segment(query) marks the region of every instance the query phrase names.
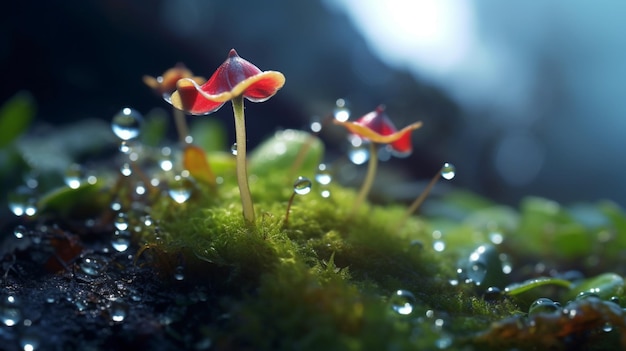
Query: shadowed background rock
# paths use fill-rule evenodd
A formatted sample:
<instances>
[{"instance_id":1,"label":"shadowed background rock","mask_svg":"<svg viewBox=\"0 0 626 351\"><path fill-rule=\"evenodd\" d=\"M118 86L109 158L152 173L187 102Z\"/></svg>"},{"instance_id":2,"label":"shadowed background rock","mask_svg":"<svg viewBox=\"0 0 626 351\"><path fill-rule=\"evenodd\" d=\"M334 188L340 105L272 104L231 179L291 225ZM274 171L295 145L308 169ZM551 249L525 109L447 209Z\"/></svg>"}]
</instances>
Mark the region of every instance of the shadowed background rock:
<instances>
[{"instance_id":1,"label":"shadowed background rock","mask_svg":"<svg viewBox=\"0 0 626 351\"><path fill-rule=\"evenodd\" d=\"M292 3L288 1L153 1L148 5L139 1L75 1L53 4L34 1L11 2L1 16L0 57L6 83L0 89L2 102L21 89L31 91L39 106L38 119L59 125L93 116L107 121L123 106L131 106L143 112L163 106L141 82L143 74L156 75L180 61L199 75L207 75L221 63L225 52L233 47L263 69L279 69L288 78L282 93L263 106L247 106L248 114L260 116L249 121L249 143L254 146L277 128L303 128L314 115L322 116L332 111L336 98L347 98L356 117L383 103L398 126L422 119L424 127L414 138L415 153L407 160L391 160L392 166L407 170L406 179L426 179L436 173L442 162L454 162L460 173L454 182L503 202L515 204L525 194L536 194L564 201L610 198L623 203L626 189L620 180L626 173L625 166L613 164L620 156L621 111L625 111L614 82L624 75L618 59L626 54L617 14L626 11L623 5L590 6L579 2L548 5L519 5L514 8L470 3L461 6L449 1L391 2L387 11L372 15L376 2L365 2L357 10L351 1ZM456 35L463 30L465 43L452 59L442 53L430 62L384 45L387 54L381 54L381 40L403 48L401 38L409 38L404 46L408 51L429 33L440 39L460 40ZM343 134L334 132L323 135L340 151ZM220 119L229 129L229 140L234 140L234 131L223 111L210 118ZM457 32L446 30L445 23L454 23ZM427 18L435 18L442 27L433 27Z\"/></svg>"}]
</instances>

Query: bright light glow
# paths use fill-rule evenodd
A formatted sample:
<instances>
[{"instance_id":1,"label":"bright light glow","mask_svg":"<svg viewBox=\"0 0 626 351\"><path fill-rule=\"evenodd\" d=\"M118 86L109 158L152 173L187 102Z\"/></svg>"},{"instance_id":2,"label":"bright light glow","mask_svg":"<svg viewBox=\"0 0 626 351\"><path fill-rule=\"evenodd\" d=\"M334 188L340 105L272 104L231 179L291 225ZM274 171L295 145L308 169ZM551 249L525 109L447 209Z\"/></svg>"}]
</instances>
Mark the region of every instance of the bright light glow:
<instances>
[{"instance_id":1,"label":"bright light glow","mask_svg":"<svg viewBox=\"0 0 626 351\"><path fill-rule=\"evenodd\" d=\"M440 0L387 0L383 1L341 0L334 5L342 6L376 51L385 61L398 65L402 65L434 73L443 74L453 69L465 59L474 40L474 18L471 1Z\"/></svg>"}]
</instances>

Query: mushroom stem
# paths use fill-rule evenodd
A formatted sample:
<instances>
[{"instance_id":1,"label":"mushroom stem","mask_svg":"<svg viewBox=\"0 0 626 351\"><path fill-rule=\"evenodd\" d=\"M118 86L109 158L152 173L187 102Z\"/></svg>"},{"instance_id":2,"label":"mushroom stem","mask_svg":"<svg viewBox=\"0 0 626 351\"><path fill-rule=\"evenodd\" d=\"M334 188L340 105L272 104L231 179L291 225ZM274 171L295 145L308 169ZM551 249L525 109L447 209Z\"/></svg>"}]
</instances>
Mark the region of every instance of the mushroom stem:
<instances>
[{"instance_id":1,"label":"mushroom stem","mask_svg":"<svg viewBox=\"0 0 626 351\"><path fill-rule=\"evenodd\" d=\"M183 111L176 108L173 108L173 112L175 123L180 141L183 145L188 143L186 139L189 134L184 112Z\"/></svg>"},{"instance_id":2,"label":"mushroom stem","mask_svg":"<svg viewBox=\"0 0 626 351\"><path fill-rule=\"evenodd\" d=\"M241 95L232 99L233 108L235 123L236 141L237 145L236 166L237 178L242 204L244 218L248 224L254 226L255 218L254 208L248 183L246 152L246 135L243 96Z\"/></svg>"},{"instance_id":3,"label":"mushroom stem","mask_svg":"<svg viewBox=\"0 0 626 351\"><path fill-rule=\"evenodd\" d=\"M294 200L296 193L295 191L294 191L288 201L286 213L284 219L284 220L283 224L285 228L288 224L289 219L290 209Z\"/></svg>"},{"instance_id":4,"label":"mushroom stem","mask_svg":"<svg viewBox=\"0 0 626 351\"><path fill-rule=\"evenodd\" d=\"M374 142L370 142L370 156L369 160L367 173L363 183L358 194L357 198L354 203L352 211L352 215L354 215L365 200L367 196L370 191L374 181L377 168L378 159L376 149L376 145Z\"/></svg>"},{"instance_id":5,"label":"mushroom stem","mask_svg":"<svg viewBox=\"0 0 626 351\"><path fill-rule=\"evenodd\" d=\"M398 224L398 230L400 230L413 213L419 208L435 185L441 177L441 169L430 181L426 187L418 197L414 201L410 206L405 213L403 217Z\"/></svg>"}]
</instances>

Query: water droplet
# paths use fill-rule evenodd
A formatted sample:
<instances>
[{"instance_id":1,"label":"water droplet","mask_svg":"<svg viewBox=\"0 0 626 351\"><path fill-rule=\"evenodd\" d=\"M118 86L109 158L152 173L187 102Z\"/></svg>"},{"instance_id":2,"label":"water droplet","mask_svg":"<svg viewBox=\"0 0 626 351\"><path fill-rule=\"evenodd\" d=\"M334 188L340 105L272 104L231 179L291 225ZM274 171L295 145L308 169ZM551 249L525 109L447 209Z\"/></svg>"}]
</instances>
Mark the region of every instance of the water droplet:
<instances>
[{"instance_id":1,"label":"water droplet","mask_svg":"<svg viewBox=\"0 0 626 351\"><path fill-rule=\"evenodd\" d=\"M467 278L474 282L476 285L480 285L484 280L487 273L487 267L482 261L477 261L470 264L466 272Z\"/></svg>"},{"instance_id":2,"label":"water droplet","mask_svg":"<svg viewBox=\"0 0 626 351\"><path fill-rule=\"evenodd\" d=\"M548 298L539 298L530 305L528 315L532 315L540 313L550 313L562 310L560 303L554 301Z\"/></svg>"},{"instance_id":3,"label":"water droplet","mask_svg":"<svg viewBox=\"0 0 626 351\"><path fill-rule=\"evenodd\" d=\"M73 189L77 189L80 186L84 176L84 174L82 166L78 164L72 164L66 169L64 180L67 186Z\"/></svg>"},{"instance_id":4,"label":"water droplet","mask_svg":"<svg viewBox=\"0 0 626 351\"><path fill-rule=\"evenodd\" d=\"M15 227L14 231L14 235L17 239L21 239L25 237L27 235L27 231L26 227L22 225L19 225Z\"/></svg>"},{"instance_id":5,"label":"water droplet","mask_svg":"<svg viewBox=\"0 0 626 351\"><path fill-rule=\"evenodd\" d=\"M446 246L444 241L442 240L435 240L433 243L433 249L438 252L440 252L444 251Z\"/></svg>"},{"instance_id":6,"label":"water droplet","mask_svg":"<svg viewBox=\"0 0 626 351\"><path fill-rule=\"evenodd\" d=\"M486 301L496 301L503 297L502 292L498 287L492 287L494 286L487 288L485 292L483 294L483 299Z\"/></svg>"},{"instance_id":7,"label":"water droplet","mask_svg":"<svg viewBox=\"0 0 626 351\"><path fill-rule=\"evenodd\" d=\"M180 204L184 203L191 197L194 185L192 181L188 177L184 177L181 175L175 175L173 182L170 182L168 192L169 196L176 202Z\"/></svg>"},{"instance_id":8,"label":"water droplet","mask_svg":"<svg viewBox=\"0 0 626 351\"><path fill-rule=\"evenodd\" d=\"M441 175L444 179L449 180L454 179L456 170L454 165L450 163L444 163L443 167L441 169Z\"/></svg>"},{"instance_id":9,"label":"water droplet","mask_svg":"<svg viewBox=\"0 0 626 351\"><path fill-rule=\"evenodd\" d=\"M129 231L125 230L117 230L114 234L111 243L111 247L118 252L123 252L127 250L130 245L131 241L131 234Z\"/></svg>"},{"instance_id":10,"label":"water droplet","mask_svg":"<svg viewBox=\"0 0 626 351\"><path fill-rule=\"evenodd\" d=\"M101 274L104 270L106 266L105 262L101 259L97 257L93 256L86 256L82 258L82 259L79 265L80 269L86 274L92 276L97 276Z\"/></svg>"},{"instance_id":11,"label":"water droplet","mask_svg":"<svg viewBox=\"0 0 626 351\"><path fill-rule=\"evenodd\" d=\"M348 120L350 116L350 111L346 100L340 98L336 100L336 106L333 113L334 117L339 121L344 122Z\"/></svg>"},{"instance_id":12,"label":"water droplet","mask_svg":"<svg viewBox=\"0 0 626 351\"><path fill-rule=\"evenodd\" d=\"M36 200L34 191L30 188L25 186L20 186L13 192L7 195L7 199L9 207L13 213L17 216L33 216L37 213Z\"/></svg>"},{"instance_id":13,"label":"water droplet","mask_svg":"<svg viewBox=\"0 0 626 351\"><path fill-rule=\"evenodd\" d=\"M162 170L166 172L171 171L173 168L173 162L168 158L163 158L159 161L159 165Z\"/></svg>"},{"instance_id":14,"label":"water droplet","mask_svg":"<svg viewBox=\"0 0 626 351\"><path fill-rule=\"evenodd\" d=\"M416 302L415 296L410 291L404 290L398 290L390 297L390 303L393 310L397 313L401 315L408 315L412 313L414 306Z\"/></svg>"},{"instance_id":15,"label":"water droplet","mask_svg":"<svg viewBox=\"0 0 626 351\"><path fill-rule=\"evenodd\" d=\"M127 315L128 311L128 305L122 301L118 300L114 301L112 301L109 310L110 317L112 321L118 323L123 322Z\"/></svg>"},{"instance_id":16,"label":"water droplet","mask_svg":"<svg viewBox=\"0 0 626 351\"><path fill-rule=\"evenodd\" d=\"M176 267L174 275L175 280L179 281L183 281L185 277L184 274L184 267L180 265Z\"/></svg>"},{"instance_id":17,"label":"water droplet","mask_svg":"<svg viewBox=\"0 0 626 351\"><path fill-rule=\"evenodd\" d=\"M131 144L124 140L120 142L119 151L124 154L130 154L132 150Z\"/></svg>"},{"instance_id":18,"label":"water droplet","mask_svg":"<svg viewBox=\"0 0 626 351\"><path fill-rule=\"evenodd\" d=\"M602 328L603 331L609 333L607 332L611 332L613 329L613 328L612 324L608 323L607 324L606 322Z\"/></svg>"},{"instance_id":19,"label":"water droplet","mask_svg":"<svg viewBox=\"0 0 626 351\"><path fill-rule=\"evenodd\" d=\"M15 325L21 321L22 317L22 312L17 299L14 295L4 296L0 302L0 321L5 325L10 327Z\"/></svg>"},{"instance_id":20,"label":"water droplet","mask_svg":"<svg viewBox=\"0 0 626 351\"><path fill-rule=\"evenodd\" d=\"M145 195L147 190L143 182L140 181L136 183L135 189L135 193L138 195Z\"/></svg>"},{"instance_id":21,"label":"water droplet","mask_svg":"<svg viewBox=\"0 0 626 351\"><path fill-rule=\"evenodd\" d=\"M316 182L322 185L326 185L330 184L332 180L332 176L330 172L327 168L325 164L320 164L318 167L318 171L315 177Z\"/></svg>"},{"instance_id":22,"label":"water droplet","mask_svg":"<svg viewBox=\"0 0 626 351\"><path fill-rule=\"evenodd\" d=\"M313 117L310 124L310 128L313 133L319 133L322 129L322 124L319 118L320 117L314 116L316 117Z\"/></svg>"},{"instance_id":23,"label":"water droplet","mask_svg":"<svg viewBox=\"0 0 626 351\"><path fill-rule=\"evenodd\" d=\"M131 108L126 107L116 114L113 118L111 127L116 136L122 140L127 141L136 138L140 133L141 127L143 123L143 116L137 111Z\"/></svg>"},{"instance_id":24,"label":"water droplet","mask_svg":"<svg viewBox=\"0 0 626 351\"><path fill-rule=\"evenodd\" d=\"M324 198L329 198L331 194L331 192L329 190L325 189L320 192L320 195Z\"/></svg>"},{"instance_id":25,"label":"water droplet","mask_svg":"<svg viewBox=\"0 0 626 351\"><path fill-rule=\"evenodd\" d=\"M121 166L120 171L122 175L127 177L131 175L132 173L132 169L129 163L126 162Z\"/></svg>"},{"instance_id":26,"label":"water droplet","mask_svg":"<svg viewBox=\"0 0 626 351\"><path fill-rule=\"evenodd\" d=\"M502 233L498 232L490 232L489 234L489 238L492 243L496 245L498 245L502 243L504 239Z\"/></svg>"},{"instance_id":27,"label":"water droplet","mask_svg":"<svg viewBox=\"0 0 626 351\"><path fill-rule=\"evenodd\" d=\"M30 332L25 332L27 333L23 333L20 337L20 346L23 351L34 351L39 350L40 342L40 338L39 336L35 334Z\"/></svg>"},{"instance_id":28,"label":"water droplet","mask_svg":"<svg viewBox=\"0 0 626 351\"><path fill-rule=\"evenodd\" d=\"M23 177L24 182L28 188L32 189L36 189L39 185L39 177L40 177L39 173L35 170L30 170L32 171L27 172Z\"/></svg>"},{"instance_id":29,"label":"water droplet","mask_svg":"<svg viewBox=\"0 0 626 351\"><path fill-rule=\"evenodd\" d=\"M126 214L127 213L119 212L114 221L114 226L119 230L127 230L129 226L128 217Z\"/></svg>"},{"instance_id":30,"label":"water droplet","mask_svg":"<svg viewBox=\"0 0 626 351\"><path fill-rule=\"evenodd\" d=\"M359 165L363 164L368 161L370 156L369 149L368 147L364 145L359 145L361 146L351 146L349 151L348 152L348 156L351 162L357 165Z\"/></svg>"},{"instance_id":31,"label":"water droplet","mask_svg":"<svg viewBox=\"0 0 626 351\"><path fill-rule=\"evenodd\" d=\"M435 344L438 349L446 349L452 346L453 340L452 336L447 334L443 335L435 341Z\"/></svg>"},{"instance_id":32,"label":"water droplet","mask_svg":"<svg viewBox=\"0 0 626 351\"><path fill-rule=\"evenodd\" d=\"M312 183L308 178L300 176L294 183L294 192L297 194L301 195L305 195L309 193L311 191Z\"/></svg>"},{"instance_id":33,"label":"water droplet","mask_svg":"<svg viewBox=\"0 0 626 351\"><path fill-rule=\"evenodd\" d=\"M231 146L231 153L236 156L237 154L237 143L233 143Z\"/></svg>"}]
</instances>

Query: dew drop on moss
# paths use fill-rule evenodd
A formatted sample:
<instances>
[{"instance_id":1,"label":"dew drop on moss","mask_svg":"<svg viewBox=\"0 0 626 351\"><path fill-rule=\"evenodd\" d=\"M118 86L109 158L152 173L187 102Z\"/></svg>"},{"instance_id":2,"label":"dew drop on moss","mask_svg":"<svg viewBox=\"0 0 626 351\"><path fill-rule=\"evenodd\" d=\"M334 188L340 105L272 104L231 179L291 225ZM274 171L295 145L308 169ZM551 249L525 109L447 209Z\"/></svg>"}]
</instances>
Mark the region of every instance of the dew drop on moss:
<instances>
[{"instance_id":1,"label":"dew drop on moss","mask_svg":"<svg viewBox=\"0 0 626 351\"><path fill-rule=\"evenodd\" d=\"M441 170L441 175L444 179L449 180L454 179L456 170L454 165L450 163L444 163L444 164Z\"/></svg>"},{"instance_id":2,"label":"dew drop on moss","mask_svg":"<svg viewBox=\"0 0 626 351\"><path fill-rule=\"evenodd\" d=\"M308 178L300 176L297 179L294 183L294 192L299 195L305 195L309 193L311 191L312 183Z\"/></svg>"},{"instance_id":3,"label":"dew drop on moss","mask_svg":"<svg viewBox=\"0 0 626 351\"><path fill-rule=\"evenodd\" d=\"M111 126L114 133L118 138L124 141L130 140L135 138L139 136L143 122L143 116L137 110L130 108L126 107L119 111L113 118Z\"/></svg>"},{"instance_id":4,"label":"dew drop on moss","mask_svg":"<svg viewBox=\"0 0 626 351\"><path fill-rule=\"evenodd\" d=\"M540 313L550 313L559 311L562 309L560 303L554 301L548 298L539 298L532 303L529 308L529 315L534 315Z\"/></svg>"},{"instance_id":5,"label":"dew drop on moss","mask_svg":"<svg viewBox=\"0 0 626 351\"><path fill-rule=\"evenodd\" d=\"M329 198L331 194L330 190L325 189L320 192L320 195L324 198Z\"/></svg>"},{"instance_id":6,"label":"dew drop on moss","mask_svg":"<svg viewBox=\"0 0 626 351\"><path fill-rule=\"evenodd\" d=\"M410 291L404 290L397 290L391 297L389 301L392 309L397 313L401 315L408 315L412 313L416 302L415 296Z\"/></svg>"}]
</instances>

